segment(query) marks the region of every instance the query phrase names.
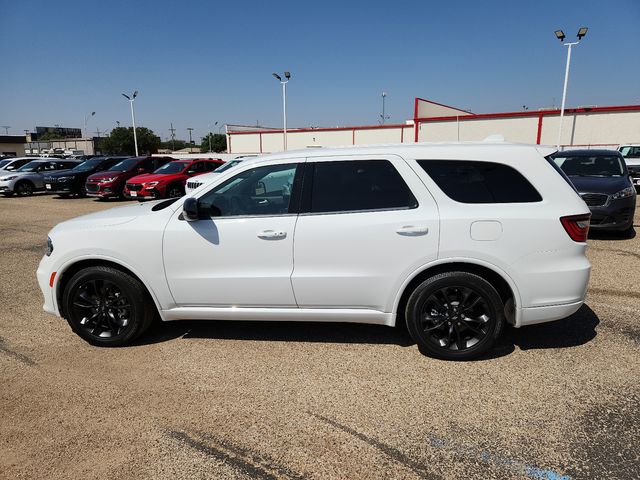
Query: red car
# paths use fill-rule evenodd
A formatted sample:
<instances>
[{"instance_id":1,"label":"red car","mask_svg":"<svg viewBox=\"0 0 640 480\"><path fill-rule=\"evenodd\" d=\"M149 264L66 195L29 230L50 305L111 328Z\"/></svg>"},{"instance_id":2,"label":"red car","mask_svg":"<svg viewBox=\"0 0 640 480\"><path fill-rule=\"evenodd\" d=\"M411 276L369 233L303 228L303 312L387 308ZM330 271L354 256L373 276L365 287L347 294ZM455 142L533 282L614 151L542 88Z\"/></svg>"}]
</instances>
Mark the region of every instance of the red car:
<instances>
[{"instance_id":1,"label":"red car","mask_svg":"<svg viewBox=\"0 0 640 480\"><path fill-rule=\"evenodd\" d=\"M122 197L127 180L137 175L153 172L161 166L176 159L169 157L152 157L133 157L125 159L109 168L108 170L96 173L88 177L85 186L87 195L103 198L118 197Z\"/></svg>"},{"instance_id":2,"label":"red car","mask_svg":"<svg viewBox=\"0 0 640 480\"><path fill-rule=\"evenodd\" d=\"M145 199L152 199L176 197L182 196L185 192L184 188L186 182L190 177L206 173L212 172L224 163L221 159L187 159L185 160L176 160L166 164L155 171L153 173L138 175L128 180L124 190L124 196L128 198Z\"/></svg>"}]
</instances>

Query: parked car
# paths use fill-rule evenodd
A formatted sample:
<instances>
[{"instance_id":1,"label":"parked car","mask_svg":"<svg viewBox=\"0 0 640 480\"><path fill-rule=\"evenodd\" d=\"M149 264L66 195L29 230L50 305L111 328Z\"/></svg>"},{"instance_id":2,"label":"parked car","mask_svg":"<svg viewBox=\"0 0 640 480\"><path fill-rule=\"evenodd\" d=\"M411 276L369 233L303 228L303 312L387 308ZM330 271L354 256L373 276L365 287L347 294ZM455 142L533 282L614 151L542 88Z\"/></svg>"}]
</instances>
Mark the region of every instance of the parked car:
<instances>
[{"instance_id":1,"label":"parked car","mask_svg":"<svg viewBox=\"0 0 640 480\"><path fill-rule=\"evenodd\" d=\"M630 178L623 157L620 152L611 150L572 150L558 152L553 157L555 162L569 178L582 198L589 207L592 214L590 228L601 230L626 231L632 229L636 204L636 191Z\"/></svg>"},{"instance_id":2,"label":"parked car","mask_svg":"<svg viewBox=\"0 0 640 480\"><path fill-rule=\"evenodd\" d=\"M179 197L185 194L185 183L189 178L211 172L215 170L225 163L221 160L217 159L196 159L192 160L178 160L167 163L152 173L139 175L133 177L127 181L124 191L124 196L128 198L145 199L155 199L171 197Z\"/></svg>"},{"instance_id":3,"label":"parked car","mask_svg":"<svg viewBox=\"0 0 640 480\"><path fill-rule=\"evenodd\" d=\"M403 321L422 352L444 359L474 359L491 348L507 323L517 327L564 318L578 310L584 301L591 267L585 254L590 211L549 156L555 150L539 146L479 143L459 145L424 144L309 150L276 154L241 164L189 196L117 208L88 215L59 224L49 233L48 249L39 266L37 275L46 311L65 317L75 333L93 345L125 346L143 333L156 315L164 321L186 319L309 321L372 323L390 326Z\"/></svg>"},{"instance_id":4,"label":"parked car","mask_svg":"<svg viewBox=\"0 0 640 480\"><path fill-rule=\"evenodd\" d=\"M14 171L31 161L39 159L44 159L37 157L8 157L0 160L0 174L5 174L3 173ZM43 158L47 161L49 159Z\"/></svg>"},{"instance_id":5,"label":"parked car","mask_svg":"<svg viewBox=\"0 0 640 480\"><path fill-rule=\"evenodd\" d=\"M189 194L194 190L204 184L208 183L217 177L218 174L225 172L229 169L250 158L255 158L256 156L251 155L249 156L243 156L237 157L225 163L214 171L200 176L196 179L188 179L186 183L185 189L185 193Z\"/></svg>"},{"instance_id":6,"label":"parked car","mask_svg":"<svg viewBox=\"0 0 640 480\"><path fill-rule=\"evenodd\" d=\"M629 144L625 145L621 145L618 150L624 158L633 183L637 191L640 191L640 144Z\"/></svg>"},{"instance_id":7,"label":"parked car","mask_svg":"<svg viewBox=\"0 0 640 480\"><path fill-rule=\"evenodd\" d=\"M139 174L153 172L161 166L176 159L169 157L156 157L148 156L146 157L133 157L127 158L116 164L104 171L93 174L88 177L85 186L87 195L102 198L124 198L123 192L127 180Z\"/></svg>"},{"instance_id":8,"label":"parked car","mask_svg":"<svg viewBox=\"0 0 640 480\"><path fill-rule=\"evenodd\" d=\"M6 196L12 196L14 193L20 196L27 196L32 195L35 191L44 190L44 185L43 178L46 173L73 168L83 162L79 161L54 159L47 158L33 160L14 171L5 173L0 173L0 192Z\"/></svg>"},{"instance_id":9,"label":"parked car","mask_svg":"<svg viewBox=\"0 0 640 480\"><path fill-rule=\"evenodd\" d=\"M94 173L106 170L127 157L94 157L84 161L82 163L70 170L50 173L44 176L44 185L47 192L60 194L58 195L62 197L67 197L72 195L85 196L86 192L85 184L88 177Z\"/></svg>"}]
</instances>

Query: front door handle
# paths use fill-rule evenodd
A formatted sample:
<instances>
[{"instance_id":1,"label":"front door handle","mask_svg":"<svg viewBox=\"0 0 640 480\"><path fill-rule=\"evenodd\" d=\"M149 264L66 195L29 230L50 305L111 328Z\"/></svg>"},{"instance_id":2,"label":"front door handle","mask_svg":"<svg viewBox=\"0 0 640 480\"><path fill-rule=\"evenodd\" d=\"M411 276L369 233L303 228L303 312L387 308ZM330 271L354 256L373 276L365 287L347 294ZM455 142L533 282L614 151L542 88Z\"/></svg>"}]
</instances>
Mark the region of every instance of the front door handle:
<instances>
[{"instance_id":1,"label":"front door handle","mask_svg":"<svg viewBox=\"0 0 640 480\"><path fill-rule=\"evenodd\" d=\"M399 235L410 236L419 236L426 235L429 231L428 227L422 226L406 225L396 230Z\"/></svg>"},{"instance_id":2,"label":"front door handle","mask_svg":"<svg viewBox=\"0 0 640 480\"><path fill-rule=\"evenodd\" d=\"M286 238L286 232L284 231L265 230L258 233L257 236L262 239L269 240L274 240Z\"/></svg>"}]
</instances>

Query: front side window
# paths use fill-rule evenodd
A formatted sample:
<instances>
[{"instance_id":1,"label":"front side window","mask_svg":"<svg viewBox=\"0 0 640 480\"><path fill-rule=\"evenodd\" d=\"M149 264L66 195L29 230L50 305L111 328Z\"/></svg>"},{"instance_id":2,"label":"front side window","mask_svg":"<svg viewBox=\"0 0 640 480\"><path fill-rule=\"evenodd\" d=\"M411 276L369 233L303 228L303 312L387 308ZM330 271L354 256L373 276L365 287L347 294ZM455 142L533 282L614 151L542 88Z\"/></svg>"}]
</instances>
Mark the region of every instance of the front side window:
<instances>
[{"instance_id":1,"label":"front side window","mask_svg":"<svg viewBox=\"0 0 640 480\"><path fill-rule=\"evenodd\" d=\"M417 162L438 186L449 198L462 203L476 204L499 203L523 203L538 202L543 199L538 192L524 176L513 168L507 165L490 162L474 161L442 160L419 160Z\"/></svg>"},{"instance_id":2,"label":"front side window","mask_svg":"<svg viewBox=\"0 0 640 480\"><path fill-rule=\"evenodd\" d=\"M279 215L289 213L291 196L297 164L286 164L259 167L247 170L233 177L204 195L199 201L199 209L205 212L215 212L216 216L244 216L267 215Z\"/></svg>"},{"instance_id":3,"label":"front side window","mask_svg":"<svg viewBox=\"0 0 640 480\"><path fill-rule=\"evenodd\" d=\"M311 213L321 213L414 208L418 205L415 198L397 170L388 160L357 160L355 161L338 161L320 162L313 164L313 177L311 191L311 199L309 209Z\"/></svg>"}]
</instances>

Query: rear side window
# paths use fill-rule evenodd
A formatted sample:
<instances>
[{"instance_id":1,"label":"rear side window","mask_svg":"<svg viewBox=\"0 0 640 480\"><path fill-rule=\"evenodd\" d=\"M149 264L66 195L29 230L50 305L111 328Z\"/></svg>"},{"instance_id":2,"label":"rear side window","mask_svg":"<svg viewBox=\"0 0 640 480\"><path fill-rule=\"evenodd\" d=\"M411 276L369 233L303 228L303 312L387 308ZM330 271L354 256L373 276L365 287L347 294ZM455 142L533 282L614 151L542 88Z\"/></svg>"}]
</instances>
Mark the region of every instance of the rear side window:
<instances>
[{"instance_id":1,"label":"rear side window","mask_svg":"<svg viewBox=\"0 0 640 480\"><path fill-rule=\"evenodd\" d=\"M343 161L321 162L313 163L313 177L311 191L310 212L315 213L340 212L370 210L411 208L416 208L418 203L399 173L388 160L359 160L357 161Z\"/></svg>"},{"instance_id":2,"label":"rear side window","mask_svg":"<svg viewBox=\"0 0 640 480\"><path fill-rule=\"evenodd\" d=\"M528 203L541 201L542 197L526 178L515 169L507 165L490 162L446 160L419 160L418 163L448 197L458 202L473 204L502 203Z\"/></svg>"}]
</instances>

